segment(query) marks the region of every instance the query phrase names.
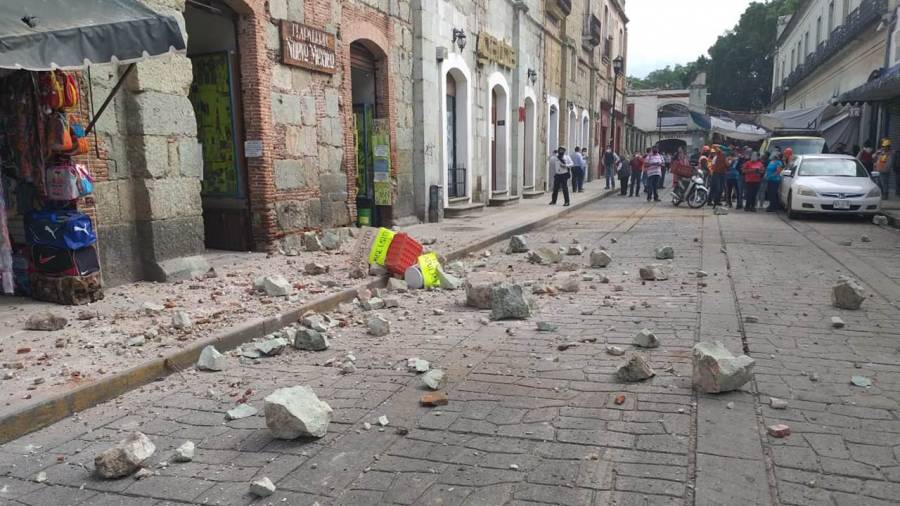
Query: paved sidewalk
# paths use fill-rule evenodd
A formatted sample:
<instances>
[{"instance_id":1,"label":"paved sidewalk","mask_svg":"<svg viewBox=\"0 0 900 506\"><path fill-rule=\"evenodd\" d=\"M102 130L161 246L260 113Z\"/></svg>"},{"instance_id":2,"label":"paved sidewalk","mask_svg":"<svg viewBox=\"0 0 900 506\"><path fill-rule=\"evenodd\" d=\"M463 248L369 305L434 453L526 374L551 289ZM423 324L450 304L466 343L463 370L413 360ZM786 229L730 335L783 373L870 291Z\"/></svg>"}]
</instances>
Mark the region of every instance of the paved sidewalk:
<instances>
[{"instance_id":1,"label":"paved sidewalk","mask_svg":"<svg viewBox=\"0 0 900 506\"><path fill-rule=\"evenodd\" d=\"M216 272L216 277L173 283L139 282L107 289L105 300L87 306L65 307L17 297L0 297L0 321L5 322L0 331L0 360L8 377L0 385L0 420L28 406L34 406L83 386L105 381L124 370L153 361L241 324L272 318L315 300L364 283L374 278L359 280L349 279L350 261L354 240L350 238L339 251L301 252L296 256L211 251L204 255ZM447 252L493 237L511 228L523 226L558 214L569 208L552 207L543 199L523 200L518 206L485 210L481 216L413 226L402 229L419 238L434 237L439 242L430 247L436 251ZM253 292L253 282L258 276L281 274L295 287L295 294L289 297L271 297ZM69 327L57 332L25 331L25 323L30 315L48 309L69 319ZM172 315L177 311L187 312L195 324L190 330L172 329ZM597 182L586 184L585 193L573 197L574 204L597 198L604 193ZM330 268L329 274L314 276L304 274L304 266L312 261ZM146 301L166 308L157 314L148 314L142 307Z\"/></svg>"},{"instance_id":2,"label":"paved sidewalk","mask_svg":"<svg viewBox=\"0 0 900 506\"><path fill-rule=\"evenodd\" d=\"M527 236L531 247L606 247L615 259L609 269L586 269L587 255L565 257L594 281L583 280L577 293L538 296L538 313L527 322L481 322L487 314L461 306L462 293L418 292L401 297L401 308L378 311L392 322L392 334L381 339L365 335L361 310L336 315L345 321L325 353L289 351L279 357L257 360L229 358L229 369L221 374L185 371L0 447L0 496L12 504L43 505L271 504L662 505L889 505L900 495L900 313L899 232L858 221L788 220L774 214L733 212L726 216L614 196L571 214ZM336 410L327 435L319 440L273 440L262 416L226 422L223 415L243 395L257 408L272 389L307 384ZM719 340L736 353L746 348L756 361L755 380L738 392L714 396L692 391L690 347L700 340ZM94 455L134 429L146 433L158 447L146 466L156 474L144 479L101 480L92 474ZM622 384L613 375L621 359L605 353L609 343L631 349L631 339L640 328L653 329L663 345L646 353L657 375L642 383ZM532 284L550 283L558 273L551 267L526 264L522 255L502 255L499 243L488 257L477 253L463 261L476 277L489 269ZM421 408L422 380L404 367L408 357L421 357L447 372L448 406ZM832 309L829 288L841 273L859 278L871 294L859 312ZM636 268L653 262L653 248L666 244L675 248L671 279L663 282L640 282ZM248 494L248 482L266 475L279 487L274 496L255 502ZM357 357L358 372L344 376L327 362L351 350ZM172 451L187 439L198 444L193 463L171 463ZM781 440L765 435L766 425L788 423L793 434ZM768 408L769 395L789 400L786 411ZM850 385L852 374L872 379L870 389ZM556 332L536 332L536 320L558 325ZM828 318L838 315L848 326L834 330ZM382 429L375 421L384 414L391 423ZM46 472L46 483L33 481L39 471Z\"/></svg>"}]
</instances>

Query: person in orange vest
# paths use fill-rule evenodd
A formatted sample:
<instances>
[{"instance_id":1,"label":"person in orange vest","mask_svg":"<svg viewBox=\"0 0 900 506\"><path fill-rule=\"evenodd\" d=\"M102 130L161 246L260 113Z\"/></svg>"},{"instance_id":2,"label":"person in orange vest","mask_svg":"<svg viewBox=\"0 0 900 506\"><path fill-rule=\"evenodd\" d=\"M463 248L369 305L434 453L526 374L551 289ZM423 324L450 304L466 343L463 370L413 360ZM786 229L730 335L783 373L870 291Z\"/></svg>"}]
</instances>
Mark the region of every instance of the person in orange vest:
<instances>
[{"instance_id":1,"label":"person in orange vest","mask_svg":"<svg viewBox=\"0 0 900 506\"><path fill-rule=\"evenodd\" d=\"M712 146L712 160L710 164L711 168L711 192L709 205L716 206L720 206L725 184L725 179L728 168L728 160L726 155L720 146Z\"/></svg>"},{"instance_id":2,"label":"person in orange vest","mask_svg":"<svg viewBox=\"0 0 900 506\"><path fill-rule=\"evenodd\" d=\"M895 157L892 148L892 141L888 138L884 138L881 143L881 148L874 154L874 169L878 176L877 181L882 193L882 200L887 199L889 190L888 180L890 171L895 166Z\"/></svg>"}]
</instances>

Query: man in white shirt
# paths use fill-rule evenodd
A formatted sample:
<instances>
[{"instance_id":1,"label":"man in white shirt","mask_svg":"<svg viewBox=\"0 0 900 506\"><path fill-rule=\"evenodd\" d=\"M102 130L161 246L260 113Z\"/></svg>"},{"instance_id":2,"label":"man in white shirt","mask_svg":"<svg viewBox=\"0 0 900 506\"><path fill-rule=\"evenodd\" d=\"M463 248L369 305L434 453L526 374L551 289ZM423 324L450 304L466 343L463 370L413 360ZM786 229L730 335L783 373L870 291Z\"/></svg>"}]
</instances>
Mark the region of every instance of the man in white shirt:
<instances>
[{"instance_id":1,"label":"man in white shirt","mask_svg":"<svg viewBox=\"0 0 900 506\"><path fill-rule=\"evenodd\" d=\"M571 169L574 165L571 158L566 153L566 147L559 147L556 153L550 157L549 163L551 171L554 176L552 198L550 205L556 205L558 193L562 189L565 202L564 206L570 206L570 201L567 182L570 176Z\"/></svg>"},{"instance_id":2,"label":"man in white shirt","mask_svg":"<svg viewBox=\"0 0 900 506\"><path fill-rule=\"evenodd\" d=\"M585 161L581 152L581 148L576 146L574 153L571 157L574 165L572 168L572 193L576 193L582 190L585 173Z\"/></svg>"}]
</instances>

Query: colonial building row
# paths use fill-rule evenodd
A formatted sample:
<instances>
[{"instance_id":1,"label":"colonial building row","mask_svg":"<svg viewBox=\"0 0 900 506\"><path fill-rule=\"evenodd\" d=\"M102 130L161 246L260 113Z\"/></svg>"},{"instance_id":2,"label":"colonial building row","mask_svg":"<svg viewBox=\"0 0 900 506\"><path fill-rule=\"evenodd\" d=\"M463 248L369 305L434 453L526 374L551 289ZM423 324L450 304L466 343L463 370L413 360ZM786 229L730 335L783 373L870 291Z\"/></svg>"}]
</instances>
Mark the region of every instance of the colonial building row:
<instances>
[{"instance_id":1,"label":"colonial building row","mask_svg":"<svg viewBox=\"0 0 900 506\"><path fill-rule=\"evenodd\" d=\"M627 21L623 0L140 0L144 5L179 22L187 51L134 65L92 65L78 75L86 98L83 114L90 119L95 101L114 93L109 110L96 122L96 145L85 161L94 176L94 193L78 202L94 218L106 284L165 277L166 263L211 249L246 250L300 249L303 231L343 226L403 224L477 212L541 195L548 188L547 157L558 145L587 147L593 178L602 145L624 142L624 80L627 51ZM15 217L10 216L11 236L16 236ZM121 90L115 86L127 71Z\"/></svg>"}]
</instances>

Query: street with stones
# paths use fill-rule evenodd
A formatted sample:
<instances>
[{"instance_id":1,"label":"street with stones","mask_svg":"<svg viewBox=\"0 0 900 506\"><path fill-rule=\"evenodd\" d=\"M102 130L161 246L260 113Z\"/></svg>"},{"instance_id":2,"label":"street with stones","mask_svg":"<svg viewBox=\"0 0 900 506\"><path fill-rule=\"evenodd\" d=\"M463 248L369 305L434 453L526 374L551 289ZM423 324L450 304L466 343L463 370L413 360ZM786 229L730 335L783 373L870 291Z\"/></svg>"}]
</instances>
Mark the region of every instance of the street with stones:
<instances>
[{"instance_id":1,"label":"street with stones","mask_svg":"<svg viewBox=\"0 0 900 506\"><path fill-rule=\"evenodd\" d=\"M491 310L467 307L465 289L382 293L400 306L367 311L356 304L335 308L326 351L286 350L272 357L225 351L223 371L185 370L0 447L0 497L5 504L42 505L284 504L599 505L889 505L900 497L900 288L900 233L859 220L790 220L780 215L736 211L723 215L612 195L525 235L530 251L566 249L558 263L529 263L529 254L506 252L508 240L462 259L463 277L477 282L492 271L536 300L531 316L523 320L491 320ZM325 436L278 439L267 425L265 398L279 389L305 385L333 410ZM700 342L719 342L736 357L745 354L754 359L749 381L733 392L703 393L695 389L693 347ZM106 480L95 471L95 457L138 431L156 448L132 476ZM843 276L855 279L866 292L859 310L835 308L832 288ZM616 371L637 351L656 374L642 381L622 382ZM410 357L442 371L436 395ZM655 264L669 275L663 280L641 280L640 269ZM606 268L591 267L591 252L603 249L612 259ZM387 336L369 332L374 313L390 323ZM636 347L636 336L650 333L660 342L657 347ZM247 417L225 415L243 402L258 412Z\"/></svg>"}]
</instances>

